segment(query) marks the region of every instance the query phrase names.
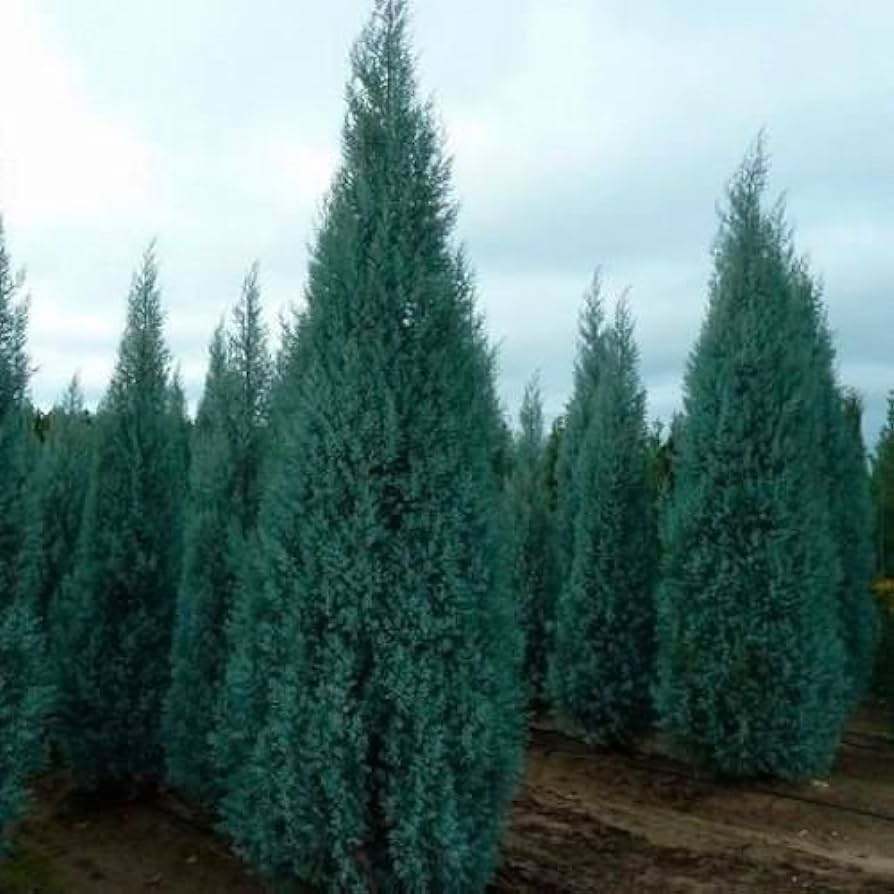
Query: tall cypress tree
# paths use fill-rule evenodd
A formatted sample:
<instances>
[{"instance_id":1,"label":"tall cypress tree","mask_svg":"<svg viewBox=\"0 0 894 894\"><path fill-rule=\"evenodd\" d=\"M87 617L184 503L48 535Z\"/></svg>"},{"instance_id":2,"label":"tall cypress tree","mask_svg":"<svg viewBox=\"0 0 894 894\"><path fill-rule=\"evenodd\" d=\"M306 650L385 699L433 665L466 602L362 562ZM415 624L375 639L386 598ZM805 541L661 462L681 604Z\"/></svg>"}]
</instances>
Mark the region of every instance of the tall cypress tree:
<instances>
[{"instance_id":1,"label":"tall cypress tree","mask_svg":"<svg viewBox=\"0 0 894 894\"><path fill-rule=\"evenodd\" d=\"M449 188L449 168L431 110L417 99L403 0L381 0L353 53L342 157L312 256L305 317L298 336L301 378L290 383L295 399L261 509L258 533L261 579L249 588L254 621L248 637L235 636L234 667L250 668L252 656L262 660L266 684L263 710L240 718L252 747L224 798L224 819L240 850L263 871L340 890L482 891L494 870L504 814L519 770L521 739L520 633L509 583L496 462L501 435L492 359L475 307L470 275L451 244L455 211Z\"/></svg>"},{"instance_id":2,"label":"tall cypress tree","mask_svg":"<svg viewBox=\"0 0 894 894\"><path fill-rule=\"evenodd\" d=\"M894 390L888 396L886 420L878 439L873 460L872 475L872 494L874 505L876 556L876 574L882 578L894 578Z\"/></svg>"},{"instance_id":3,"label":"tall cypress tree","mask_svg":"<svg viewBox=\"0 0 894 894\"><path fill-rule=\"evenodd\" d=\"M862 432L863 407L859 396L851 390L834 389L833 395L831 424L834 428L829 442L835 446L834 459L835 474L831 476L833 520L841 565L842 576L839 601L839 618L846 658L846 668L851 706L855 708L867 693L871 682L878 634L878 619L871 592L873 563L872 536L872 510L868 463Z\"/></svg>"},{"instance_id":4,"label":"tall cypress tree","mask_svg":"<svg viewBox=\"0 0 894 894\"><path fill-rule=\"evenodd\" d=\"M546 447L539 382L535 379L526 387L519 415L519 428L514 447L514 460L508 486L508 501L512 532L513 583L521 614L525 639L525 678L532 698L540 702L544 694L546 663L550 648L555 583L553 522L550 504Z\"/></svg>"},{"instance_id":5,"label":"tall cypress tree","mask_svg":"<svg viewBox=\"0 0 894 894\"><path fill-rule=\"evenodd\" d=\"M46 420L46 431L30 489L28 528L26 537L23 576L23 590L44 625L51 644L56 639L51 628L54 617L54 605L59 596L61 585L73 567L82 519L92 460L92 423L78 381L74 378Z\"/></svg>"},{"instance_id":6,"label":"tall cypress tree","mask_svg":"<svg viewBox=\"0 0 894 894\"><path fill-rule=\"evenodd\" d=\"M172 625L180 558L179 532L184 489L182 405L171 377L169 355L163 339L163 318L154 252L149 249L133 281L128 299L127 320L112 381L97 413L95 451L75 569L66 584L59 608L63 636L61 649L65 667L60 729L62 744L79 784L84 788L129 794L155 786L163 770L160 725L162 700L167 687Z\"/></svg>"},{"instance_id":7,"label":"tall cypress tree","mask_svg":"<svg viewBox=\"0 0 894 894\"><path fill-rule=\"evenodd\" d=\"M727 775L771 775L796 779L828 769L847 711L846 655L840 632L838 610L842 572L827 480L828 353L821 350L816 315L806 311L781 206L769 214L762 206L767 166L761 144L731 182L714 254L715 265L707 317L689 363L684 389L685 415L676 446L674 485L667 514L664 580L659 592L659 706L667 728L710 766Z\"/></svg>"},{"instance_id":8,"label":"tall cypress tree","mask_svg":"<svg viewBox=\"0 0 894 894\"><path fill-rule=\"evenodd\" d=\"M845 679L850 707L855 707L866 693L871 679L876 639L876 616L870 590L873 561L871 523L872 515L868 464L862 434L862 403L855 391L840 386L835 376L836 358L832 337L822 302L821 290L803 260L795 260L792 266L793 296L802 302L804 318L810 321L815 332L814 363L814 388L818 405L822 408L822 449L818 462L822 463L823 473L820 482L827 488L833 536L837 551L840 575L838 593L839 628L845 651Z\"/></svg>"},{"instance_id":9,"label":"tall cypress tree","mask_svg":"<svg viewBox=\"0 0 894 894\"><path fill-rule=\"evenodd\" d=\"M579 320L579 335L572 396L566 409L555 469L557 499L556 526L559 575L562 585L569 579L573 560L576 532L577 514L580 502L574 481L574 471L584 435L588 425L593 395L598 384L603 361L605 318L601 293L601 276L597 269L589 290L585 293L583 306Z\"/></svg>"},{"instance_id":10,"label":"tall cypress tree","mask_svg":"<svg viewBox=\"0 0 894 894\"><path fill-rule=\"evenodd\" d=\"M226 651L225 625L248 539L256 524L263 442L266 428L271 365L261 313L257 267L246 277L230 335L218 328L210 347L208 374L195 425L189 508L187 518L183 575L179 590L172 654L172 680L165 711L165 740L169 780L193 796L211 802L219 792L210 745L224 672Z\"/></svg>"},{"instance_id":11,"label":"tall cypress tree","mask_svg":"<svg viewBox=\"0 0 894 894\"><path fill-rule=\"evenodd\" d=\"M594 742L625 744L650 722L655 648L655 618L654 599L658 554L652 460L645 414L645 394L639 376L632 322L625 301L620 301L613 325L603 334L601 367L574 467L572 483L578 504L573 555L569 577L560 591L556 615L556 642L550 668L550 692L558 714Z\"/></svg>"},{"instance_id":12,"label":"tall cypress tree","mask_svg":"<svg viewBox=\"0 0 894 894\"><path fill-rule=\"evenodd\" d=\"M44 656L44 645L31 605L19 592L18 574L25 531L25 476L28 432L27 391L29 369L25 346L27 319L26 304L18 300L21 282L13 272L0 220L0 855L5 847L5 837L9 824L19 817L25 806L27 777L41 762L44 725L52 696Z\"/></svg>"}]
</instances>

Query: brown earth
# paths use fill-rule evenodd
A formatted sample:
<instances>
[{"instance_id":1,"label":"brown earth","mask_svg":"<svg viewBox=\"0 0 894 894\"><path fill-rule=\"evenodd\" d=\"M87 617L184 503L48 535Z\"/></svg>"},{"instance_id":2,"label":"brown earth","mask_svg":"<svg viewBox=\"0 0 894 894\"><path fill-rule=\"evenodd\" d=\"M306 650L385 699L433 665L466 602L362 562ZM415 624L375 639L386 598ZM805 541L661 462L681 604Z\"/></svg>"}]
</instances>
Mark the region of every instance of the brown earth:
<instances>
[{"instance_id":1,"label":"brown earth","mask_svg":"<svg viewBox=\"0 0 894 894\"><path fill-rule=\"evenodd\" d=\"M516 804L492 894L592 894L730 894L792 892L823 894L892 894L894 890L894 743L880 719L868 712L849 730L834 774L799 788L768 784L720 785L671 760L658 742L636 755L598 752L544 727L533 732L526 776ZM255 894L264 890L209 831L173 801L100 807L72 800L50 782L38 790L32 816L21 826L16 854L0 869L0 892L12 894L127 894L144 890L180 894Z\"/></svg>"}]
</instances>

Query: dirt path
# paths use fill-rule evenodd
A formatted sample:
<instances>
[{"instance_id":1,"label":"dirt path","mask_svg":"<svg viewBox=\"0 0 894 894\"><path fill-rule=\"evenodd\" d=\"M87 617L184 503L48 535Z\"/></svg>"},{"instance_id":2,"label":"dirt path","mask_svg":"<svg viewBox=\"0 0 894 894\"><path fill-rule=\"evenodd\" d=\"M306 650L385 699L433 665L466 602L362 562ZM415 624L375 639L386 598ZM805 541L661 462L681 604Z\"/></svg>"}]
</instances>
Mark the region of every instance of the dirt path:
<instances>
[{"instance_id":1,"label":"dirt path","mask_svg":"<svg viewBox=\"0 0 894 894\"><path fill-rule=\"evenodd\" d=\"M632 756L597 752L548 729L533 733L525 782L516 802L493 894L730 894L792 892L823 894L894 894L894 747L883 728L869 720L854 726L842 750L837 769L829 780L800 788L768 786L719 786L669 759L659 746ZM20 829L19 855L0 870L0 894L129 894L142 891L187 894L257 894L264 890L240 865L222 842L166 804L134 804L99 810L67 799L45 784L31 817Z\"/></svg>"},{"instance_id":2,"label":"dirt path","mask_svg":"<svg viewBox=\"0 0 894 894\"><path fill-rule=\"evenodd\" d=\"M523 792L516 804L495 891L504 892L593 892L650 894L688 892L822 892L832 894L878 894L894 892L894 745L874 735L850 734L839 759L839 767L829 780L799 788L780 786L720 786L667 759L660 749L630 757L597 752L549 730L534 733Z\"/></svg>"}]
</instances>

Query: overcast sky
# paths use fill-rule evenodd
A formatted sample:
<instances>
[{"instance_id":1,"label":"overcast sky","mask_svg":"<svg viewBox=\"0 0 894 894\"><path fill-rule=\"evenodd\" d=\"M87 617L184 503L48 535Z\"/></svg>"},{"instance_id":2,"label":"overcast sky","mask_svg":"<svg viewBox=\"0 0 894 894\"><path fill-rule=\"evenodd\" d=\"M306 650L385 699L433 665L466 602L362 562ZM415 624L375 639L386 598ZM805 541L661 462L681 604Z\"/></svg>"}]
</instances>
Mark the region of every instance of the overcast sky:
<instances>
[{"instance_id":1,"label":"overcast sky","mask_svg":"<svg viewBox=\"0 0 894 894\"><path fill-rule=\"evenodd\" d=\"M578 308L594 267L602 266L609 296L630 285L652 415L666 417L678 404L684 362L703 315L718 200L727 179L761 126L768 131L774 193L785 190L799 245L825 280L831 322L837 334L842 379L862 390L868 406L867 433L874 439L888 388L894 387L894 89L894 5L888 0L721 3L704 0L415 0L413 21L423 89L434 96L447 132L461 207L459 231L478 275L481 304L500 351L501 394L514 413L526 378L539 368L548 415L561 411L570 387ZM308 241L337 156L348 53L372 6L367 0L0 0L0 205L14 262L27 268L31 305L30 350L38 369L32 388L37 403L50 405L76 371L92 401L102 393L114 362L132 270L149 240L157 235L170 343L192 401L200 394L210 332L237 297L244 270L257 257L270 321L303 291Z\"/></svg>"}]
</instances>

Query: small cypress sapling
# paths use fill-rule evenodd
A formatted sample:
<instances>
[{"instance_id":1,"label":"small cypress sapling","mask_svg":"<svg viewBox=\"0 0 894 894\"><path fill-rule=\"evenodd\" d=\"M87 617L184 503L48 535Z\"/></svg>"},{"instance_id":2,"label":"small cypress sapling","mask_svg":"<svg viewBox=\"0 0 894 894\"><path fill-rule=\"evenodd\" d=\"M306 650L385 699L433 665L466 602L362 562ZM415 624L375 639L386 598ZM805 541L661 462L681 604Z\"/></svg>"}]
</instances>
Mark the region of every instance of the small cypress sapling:
<instances>
[{"instance_id":1,"label":"small cypress sapling","mask_svg":"<svg viewBox=\"0 0 894 894\"><path fill-rule=\"evenodd\" d=\"M666 512L664 572L658 600L659 660L658 706L664 723L674 737L714 770L729 776L770 775L794 780L829 769L847 712L845 657L837 614L841 572L827 484L827 402L820 378L829 374L818 346L817 318L806 311L793 271L791 240L780 208L769 214L761 205L766 182L766 160L761 144L732 180L716 246L707 317L689 363L684 388L685 419L675 437L674 484Z\"/></svg>"},{"instance_id":2,"label":"small cypress sapling","mask_svg":"<svg viewBox=\"0 0 894 894\"><path fill-rule=\"evenodd\" d=\"M224 820L240 851L267 876L306 882L333 890L484 891L495 866L505 813L519 771L522 730L519 626L508 578L497 465L502 423L494 387L493 358L475 308L469 274L451 242L455 212L449 189L449 168L429 106L418 101L403 0L381 0L353 54L342 158L313 252L302 325L291 419L282 431L259 514L259 579L238 592L235 619L248 604L250 648L237 653L228 683L252 679L251 661L260 661L266 687L259 709L238 719L251 747L223 802Z\"/></svg>"},{"instance_id":3,"label":"small cypress sapling","mask_svg":"<svg viewBox=\"0 0 894 894\"><path fill-rule=\"evenodd\" d=\"M244 282L241 299L234 312L233 330L228 334L220 327L212 339L204 393L198 409L192 445L191 498L187 514L183 575L179 589L172 650L172 680L165 707L165 742L169 780L192 796L213 803L219 791L211 742L225 667L226 649L225 626L245 552L245 544L256 524L271 367L261 312L257 267L253 267Z\"/></svg>"},{"instance_id":4,"label":"small cypress sapling","mask_svg":"<svg viewBox=\"0 0 894 894\"><path fill-rule=\"evenodd\" d=\"M589 740L607 744L627 744L651 722L651 689L654 674L655 632L654 590L656 579L658 548L652 458L645 414L645 394L639 376L633 326L625 301L619 303L613 325L603 334L601 369L588 411L588 423L579 444L572 482L578 503L573 557L569 576L560 592L557 608L555 646L550 667L550 695L559 716Z\"/></svg>"},{"instance_id":5,"label":"small cypress sapling","mask_svg":"<svg viewBox=\"0 0 894 894\"><path fill-rule=\"evenodd\" d=\"M555 582L553 522L549 501L543 415L538 381L534 379L526 388L519 416L519 430L515 440L512 471L506 487L511 521L513 582L521 613L525 640L525 677L532 699L538 703L544 696L545 675L551 631Z\"/></svg>"},{"instance_id":6,"label":"small cypress sapling","mask_svg":"<svg viewBox=\"0 0 894 894\"><path fill-rule=\"evenodd\" d=\"M155 257L150 248L134 279L128 299L127 320L113 377L96 417L95 452L75 565L59 599L60 652L64 667L59 729L61 744L80 788L130 794L153 788L162 776L163 756L160 732L162 700L168 685L171 638L181 547L178 537L186 482L183 477L185 423L163 335L163 318Z\"/></svg>"}]
</instances>

